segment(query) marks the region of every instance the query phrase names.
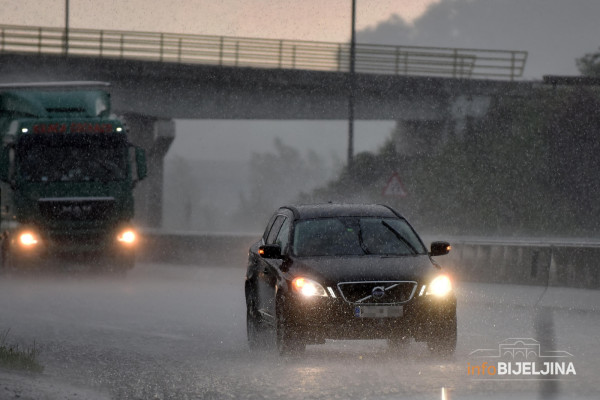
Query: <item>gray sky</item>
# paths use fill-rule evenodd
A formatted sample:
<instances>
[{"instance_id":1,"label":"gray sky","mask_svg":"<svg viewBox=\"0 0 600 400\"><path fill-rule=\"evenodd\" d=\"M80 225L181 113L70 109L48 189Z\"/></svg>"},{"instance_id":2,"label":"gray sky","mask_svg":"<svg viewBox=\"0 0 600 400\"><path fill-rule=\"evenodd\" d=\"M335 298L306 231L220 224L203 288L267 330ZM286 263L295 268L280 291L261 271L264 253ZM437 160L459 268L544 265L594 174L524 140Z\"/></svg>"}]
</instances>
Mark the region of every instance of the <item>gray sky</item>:
<instances>
[{"instance_id":1,"label":"gray sky","mask_svg":"<svg viewBox=\"0 0 600 400\"><path fill-rule=\"evenodd\" d=\"M578 75L575 59L587 53L596 51L600 45L600 0L444 0L431 6L425 13L411 23L406 22L397 16L393 16L376 27L368 28L358 34L358 41L368 43L403 44L410 45L515 50L523 50L529 53L524 76L529 79L539 79L544 75L552 74L563 75Z\"/></svg>"},{"instance_id":2,"label":"gray sky","mask_svg":"<svg viewBox=\"0 0 600 400\"><path fill-rule=\"evenodd\" d=\"M70 0L71 27L82 28L153 31L193 34L220 35L326 41L348 41L350 34L351 0L140 0ZM0 0L0 23L39 26L64 26L65 0ZM357 29L375 25L395 13L410 21L422 14L429 5L440 0L357 0Z\"/></svg>"}]
</instances>

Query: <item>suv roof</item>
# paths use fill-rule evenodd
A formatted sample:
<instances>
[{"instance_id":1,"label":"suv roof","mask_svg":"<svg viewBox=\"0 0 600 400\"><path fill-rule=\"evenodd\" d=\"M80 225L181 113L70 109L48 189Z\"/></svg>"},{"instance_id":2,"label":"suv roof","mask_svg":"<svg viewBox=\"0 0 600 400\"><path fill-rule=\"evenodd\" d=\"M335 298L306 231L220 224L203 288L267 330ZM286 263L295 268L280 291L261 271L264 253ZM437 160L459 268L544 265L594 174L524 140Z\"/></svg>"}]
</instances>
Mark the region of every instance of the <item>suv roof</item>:
<instances>
[{"instance_id":1,"label":"suv roof","mask_svg":"<svg viewBox=\"0 0 600 400\"><path fill-rule=\"evenodd\" d=\"M388 206L376 204L352 204L330 203L324 203L322 204L296 205L284 206L280 209L288 209L293 212L295 219L306 219L327 217L356 216L388 217L395 218L401 216Z\"/></svg>"}]
</instances>

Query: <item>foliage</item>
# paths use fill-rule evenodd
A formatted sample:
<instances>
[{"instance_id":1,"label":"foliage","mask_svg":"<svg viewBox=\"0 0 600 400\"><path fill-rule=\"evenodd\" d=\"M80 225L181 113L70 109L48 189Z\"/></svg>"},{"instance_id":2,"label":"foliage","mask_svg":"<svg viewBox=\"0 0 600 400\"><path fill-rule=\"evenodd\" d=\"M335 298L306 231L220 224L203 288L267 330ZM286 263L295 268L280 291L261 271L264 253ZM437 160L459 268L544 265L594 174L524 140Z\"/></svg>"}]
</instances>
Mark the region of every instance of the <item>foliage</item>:
<instances>
[{"instance_id":1,"label":"foliage","mask_svg":"<svg viewBox=\"0 0 600 400\"><path fill-rule=\"evenodd\" d=\"M357 154L352 172L346 168L337 179L313 193L317 200L365 201L384 202L394 206L409 218L419 229L461 235L487 234L512 235L550 234L555 235L584 235L600 233L598 222L589 215L599 215L600 182L596 176L600 166L598 133L600 129L600 97L590 89L582 88L538 89L527 97L498 96L492 100L487 116L482 119L467 119L464 130L450 132L449 139L427 148L414 149L408 156L397 151L398 145L393 138L375 154ZM406 198L386 198L380 193L393 172L398 172L408 193Z\"/></svg>"},{"instance_id":2,"label":"foliage","mask_svg":"<svg viewBox=\"0 0 600 400\"><path fill-rule=\"evenodd\" d=\"M578 68L582 75L586 76L595 77L600 77L600 51L593 53L588 53L580 58L576 59L576 63Z\"/></svg>"},{"instance_id":3,"label":"foliage","mask_svg":"<svg viewBox=\"0 0 600 400\"><path fill-rule=\"evenodd\" d=\"M22 349L17 345L11 345L7 344L7 339L9 330L5 330L0 336L0 366L1 366L13 369L26 370L34 372L43 372L43 367L37 362L37 357L39 353L39 350L34 343L32 347L28 349Z\"/></svg>"},{"instance_id":4,"label":"foliage","mask_svg":"<svg viewBox=\"0 0 600 400\"><path fill-rule=\"evenodd\" d=\"M240 226L250 231L255 231L261 228L276 208L286 203L296 202L302 192L310 191L315 187L323 184L327 179L325 162L312 150L303 156L298 150L286 144L277 137L274 141L275 152L253 153L250 162L250 176L251 190L249 194L240 194L240 205L239 210L234 217L239 229Z\"/></svg>"}]
</instances>

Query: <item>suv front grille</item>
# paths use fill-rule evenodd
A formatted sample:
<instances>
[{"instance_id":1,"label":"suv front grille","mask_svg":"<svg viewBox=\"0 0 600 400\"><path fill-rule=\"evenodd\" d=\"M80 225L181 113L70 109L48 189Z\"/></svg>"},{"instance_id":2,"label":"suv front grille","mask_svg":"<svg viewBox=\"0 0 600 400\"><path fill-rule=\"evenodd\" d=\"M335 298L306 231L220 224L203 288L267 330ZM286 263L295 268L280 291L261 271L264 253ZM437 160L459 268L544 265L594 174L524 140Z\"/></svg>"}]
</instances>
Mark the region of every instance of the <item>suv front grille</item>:
<instances>
[{"instance_id":1,"label":"suv front grille","mask_svg":"<svg viewBox=\"0 0 600 400\"><path fill-rule=\"evenodd\" d=\"M339 283L338 287L344 299L349 303L364 304L395 304L408 302L414 295L418 283L414 281L374 281L372 282L347 282Z\"/></svg>"}]
</instances>

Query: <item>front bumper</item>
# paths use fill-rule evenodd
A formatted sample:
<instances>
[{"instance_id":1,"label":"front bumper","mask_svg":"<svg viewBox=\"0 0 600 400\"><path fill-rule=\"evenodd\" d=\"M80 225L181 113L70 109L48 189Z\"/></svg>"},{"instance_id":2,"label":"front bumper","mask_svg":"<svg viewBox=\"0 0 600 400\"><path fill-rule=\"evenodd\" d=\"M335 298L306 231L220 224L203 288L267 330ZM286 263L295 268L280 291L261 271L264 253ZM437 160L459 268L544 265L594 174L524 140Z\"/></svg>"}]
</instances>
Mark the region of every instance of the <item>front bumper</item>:
<instances>
[{"instance_id":1,"label":"front bumper","mask_svg":"<svg viewBox=\"0 0 600 400\"><path fill-rule=\"evenodd\" d=\"M27 246L22 245L19 240L20 233L27 231L38 232L40 231L33 229L25 229L14 232L8 236L8 242L9 250L16 259L26 261L33 262L40 260L54 258L80 258L115 256L126 256L134 254L136 245L120 243L117 239L118 230L89 230L85 231L67 230L58 232L52 231L41 234L36 234L37 243L33 245Z\"/></svg>"},{"instance_id":2,"label":"front bumper","mask_svg":"<svg viewBox=\"0 0 600 400\"><path fill-rule=\"evenodd\" d=\"M456 318L456 298L453 292L442 298L426 295L420 296L416 295L410 300L402 304L391 304L391 306L402 306L402 317L365 318L355 316L355 309L359 304L348 302L340 297L312 297L308 298L290 291L284 299L283 310L290 327L309 342L321 342L325 339L381 339L400 336L410 336L419 341L425 341L440 334L446 322Z\"/></svg>"}]
</instances>

